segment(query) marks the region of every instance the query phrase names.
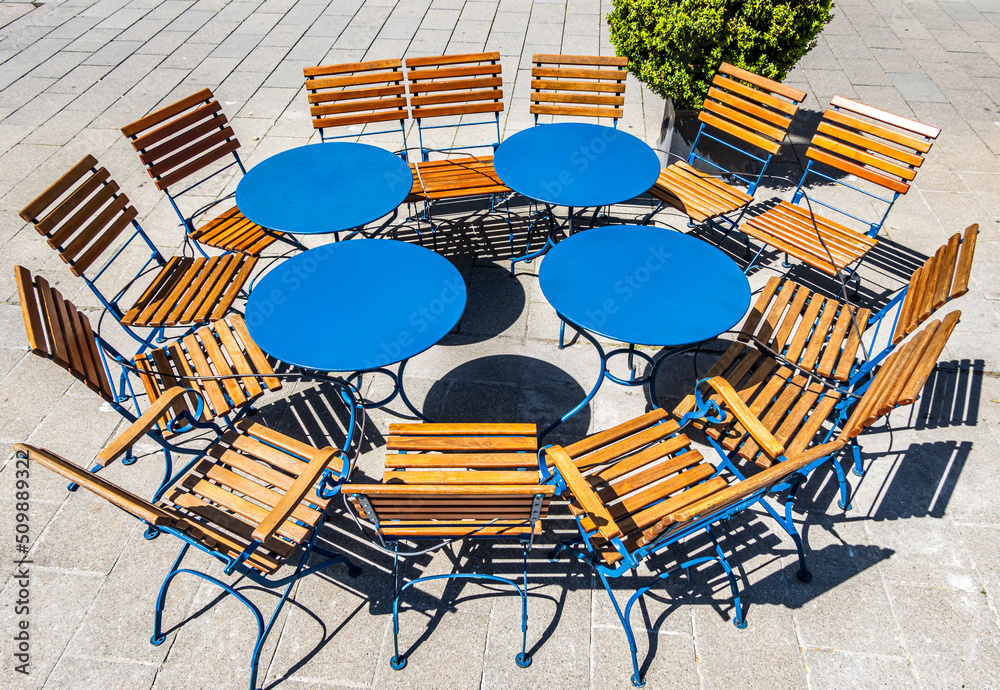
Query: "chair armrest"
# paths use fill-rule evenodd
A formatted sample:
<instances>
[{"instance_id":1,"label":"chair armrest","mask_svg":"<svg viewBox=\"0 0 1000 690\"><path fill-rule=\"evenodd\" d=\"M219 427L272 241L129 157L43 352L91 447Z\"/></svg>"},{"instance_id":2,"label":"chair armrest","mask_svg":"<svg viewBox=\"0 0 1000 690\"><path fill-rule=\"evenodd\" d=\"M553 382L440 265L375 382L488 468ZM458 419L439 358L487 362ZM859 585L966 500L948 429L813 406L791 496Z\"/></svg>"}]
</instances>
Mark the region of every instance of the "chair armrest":
<instances>
[{"instance_id":1,"label":"chair armrest","mask_svg":"<svg viewBox=\"0 0 1000 690\"><path fill-rule=\"evenodd\" d=\"M15 452L38 464L51 470L106 500L122 510L147 523L155 526L172 525L181 521L182 519L143 499L80 467L49 451L24 444L16 444L14 448Z\"/></svg>"},{"instance_id":2,"label":"chair armrest","mask_svg":"<svg viewBox=\"0 0 1000 690\"><path fill-rule=\"evenodd\" d=\"M96 461L103 467L108 465L123 455L155 425L171 407L178 403L185 394L190 393L200 396L199 392L178 386L171 388L153 402L149 408L120 435L101 451L97 454Z\"/></svg>"},{"instance_id":3,"label":"chair armrest","mask_svg":"<svg viewBox=\"0 0 1000 690\"><path fill-rule=\"evenodd\" d=\"M281 499L253 531L252 538L262 543L272 537L314 486L334 456L340 452L337 448L327 447L320 451L308 464Z\"/></svg>"},{"instance_id":4,"label":"chair armrest","mask_svg":"<svg viewBox=\"0 0 1000 690\"><path fill-rule=\"evenodd\" d=\"M764 488L775 485L788 476L821 458L832 455L846 445L845 440L838 439L809 449L799 455L774 465L746 479L717 492L670 515L675 523L685 522L695 517L705 516L736 503Z\"/></svg>"},{"instance_id":5,"label":"chair armrest","mask_svg":"<svg viewBox=\"0 0 1000 690\"><path fill-rule=\"evenodd\" d=\"M778 458L784 454L784 447L766 428L743 401L730 383L720 376L702 379L697 385L706 384L715 390L732 413L743 426L758 445L769 455L774 458Z\"/></svg>"},{"instance_id":6,"label":"chair armrest","mask_svg":"<svg viewBox=\"0 0 1000 690\"><path fill-rule=\"evenodd\" d=\"M590 515L602 536L609 541L622 535L621 531L605 506L563 448L559 446L552 446L547 452L570 492L584 510Z\"/></svg>"}]
</instances>

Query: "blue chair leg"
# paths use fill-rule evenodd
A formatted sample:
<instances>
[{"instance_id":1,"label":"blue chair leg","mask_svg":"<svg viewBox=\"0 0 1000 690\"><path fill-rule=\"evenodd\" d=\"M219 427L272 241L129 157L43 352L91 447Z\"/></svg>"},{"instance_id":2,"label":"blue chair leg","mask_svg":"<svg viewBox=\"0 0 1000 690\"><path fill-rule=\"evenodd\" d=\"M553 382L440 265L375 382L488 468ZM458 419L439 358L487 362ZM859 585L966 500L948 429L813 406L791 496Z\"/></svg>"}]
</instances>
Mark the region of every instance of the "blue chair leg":
<instances>
[{"instance_id":1,"label":"blue chair leg","mask_svg":"<svg viewBox=\"0 0 1000 690\"><path fill-rule=\"evenodd\" d=\"M527 591L528 587L527 572L527 556L530 543L525 543L523 549L523 591L520 592L522 603L522 652L515 657L516 664L521 668L526 668L530 666L532 662L532 657L527 654L526 649L527 621Z\"/></svg>"},{"instance_id":2,"label":"blue chair leg","mask_svg":"<svg viewBox=\"0 0 1000 690\"><path fill-rule=\"evenodd\" d=\"M846 474L839 460L839 456L835 456L831 461L838 481L841 496L838 501L838 505L841 509L846 511L851 509L851 505L849 499L849 487L847 483Z\"/></svg>"},{"instance_id":3,"label":"blue chair leg","mask_svg":"<svg viewBox=\"0 0 1000 690\"><path fill-rule=\"evenodd\" d=\"M405 668L407 662L405 658L399 655L398 638L399 627L398 618L398 610L399 600L401 593L398 586L398 542L394 542L392 546L394 551L393 570L394 591L393 594L393 631L394 655L390 660L390 667L395 670L401 670Z\"/></svg>"},{"instance_id":4,"label":"blue chair leg","mask_svg":"<svg viewBox=\"0 0 1000 690\"><path fill-rule=\"evenodd\" d=\"M173 577L175 576L184 557L190 545L185 544L181 549L179 554L163 582L157 597L154 613L154 630L150 641L152 645L159 646L164 640L166 636L161 633L162 615L165 604L166 594ZM155 530L153 526L146 531Z\"/></svg>"},{"instance_id":5,"label":"blue chair leg","mask_svg":"<svg viewBox=\"0 0 1000 690\"><path fill-rule=\"evenodd\" d=\"M641 676L638 664L637 653L637 648L634 635L629 621L622 612L605 575L598 570L598 574L610 598L625 632L629 645L633 669L633 674L630 680L634 687L642 688L645 684L645 679ZM630 598L626 608L629 612L634 603L642 594L644 590L639 590Z\"/></svg>"},{"instance_id":6,"label":"blue chair leg","mask_svg":"<svg viewBox=\"0 0 1000 690\"><path fill-rule=\"evenodd\" d=\"M859 444L852 442L852 449L854 461L853 473L859 477L863 477L865 473L865 470L862 463L860 448Z\"/></svg>"},{"instance_id":7,"label":"blue chair leg","mask_svg":"<svg viewBox=\"0 0 1000 690\"><path fill-rule=\"evenodd\" d=\"M798 579L805 583L811 582L812 576L806 565L804 545L792 518L792 509L795 495L803 478L801 478L790 488L786 498L784 516L779 515L767 500L763 497L759 501L781 526L792 539L796 547L799 562Z\"/></svg>"},{"instance_id":8,"label":"blue chair leg","mask_svg":"<svg viewBox=\"0 0 1000 690\"><path fill-rule=\"evenodd\" d=\"M565 345L564 345L565 321L560 320L560 329L559 334L558 349L564 349Z\"/></svg>"},{"instance_id":9,"label":"blue chair leg","mask_svg":"<svg viewBox=\"0 0 1000 690\"><path fill-rule=\"evenodd\" d=\"M733 597L734 603L734 625L739 629L745 629L747 625L742 609L740 592L730 564L710 527L706 527L706 531L710 537L715 547L719 562L722 566L727 576Z\"/></svg>"}]
</instances>

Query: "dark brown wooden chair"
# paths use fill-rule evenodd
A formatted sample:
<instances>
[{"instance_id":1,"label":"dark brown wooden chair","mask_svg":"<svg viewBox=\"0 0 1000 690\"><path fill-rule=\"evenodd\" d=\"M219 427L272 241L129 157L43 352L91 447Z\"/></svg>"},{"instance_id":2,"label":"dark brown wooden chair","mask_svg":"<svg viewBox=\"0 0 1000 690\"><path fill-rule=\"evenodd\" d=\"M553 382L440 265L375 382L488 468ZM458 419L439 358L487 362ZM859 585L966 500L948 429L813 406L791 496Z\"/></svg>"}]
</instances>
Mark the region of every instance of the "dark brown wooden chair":
<instances>
[{"instance_id":1,"label":"dark brown wooden chair","mask_svg":"<svg viewBox=\"0 0 1000 690\"><path fill-rule=\"evenodd\" d=\"M535 54L531 57L533 62L529 112L534 116L537 125L539 115L611 118L615 126L623 115L628 61L628 57L545 54Z\"/></svg>"},{"instance_id":2,"label":"dark brown wooden chair","mask_svg":"<svg viewBox=\"0 0 1000 690\"><path fill-rule=\"evenodd\" d=\"M179 256L165 259L137 222L137 211L93 156L88 155L21 211L21 217L32 224L69 267L73 274L82 278L103 304L137 341L147 347L165 327L197 325L220 319L229 311L257 263L256 257L241 253L227 253L216 257L194 258ZM128 283L109 297L95 283L124 252L117 248L134 242L136 251L149 252L149 256ZM122 308L120 303L139 279L151 271L156 273L129 308ZM135 333L134 328L151 328L149 336L141 337Z\"/></svg>"},{"instance_id":3,"label":"dark brown wooden chair","mask_svg":"<svg viewBox=\"0 0 1000 690\"><path fill-rule=\"evenodd\" d=\"M535 536L540 533L540 520L546 516L555 487L540 485L535 424L391 424L382 484L346 484L340 487L358 513L371 523L380 541L394 557L394 584L393 622L395 653L389 664L398 671L407 664L407 655L398 651L398 612L400 596L407 588L420 582L444 578L477 578L508 583L517 589L522 601L522 649L515 662L523 668L532 662L526 651L527 609L527 554ZM514 580L493 575L455 573L418 578L398 586L397 566L400 540L455 540L460 538L520 541L524 552L524 590Z\"/></svg>"},{"instance_id":4,"label":"dark brown wooden chair","mask_svg":"<svg viewBox=\"0 0 1000 690\"><path fill-rule=\"evenodd\" d=\"M169 587L178 574L194 575L221 588L252 610L257 626L257 638L251 658L250 689L255 688L258 660L262 646L290 592L300 578L338 563L346 563L352 577L361 571L346 558L316 546L317 531L325 517L329 502L316 496L315 486L341 451L331 447L317 449L253 423L241 422L238 430L232 430L201 453L150 502L46 450L23 444L15 445L17 457L41 465L102 498L146 524L148 539L164 532L183 541L182 550L164 579L154 610L152 645L163 644L162 616ZM132 448L170 407L190 393L178 386L166 392L97 458L100 464L109 464ZM269 619L265 619L260 609L236 588L241 578L247 578L256 586L285 589ZM225 575L237 577L229 582L190 566L181 569L183 559L192 546L223 563ZM282 578L271 577L286 563L291 571ZM314 553L324 560L304 568Z\"/></svg>"},{"instance_id":5,"label":"dark brown wooden chair","mask_svg":"<svg viewBox=\"0 0 1000 690\"><path fill-rule=\"evenodd\" d=\"M841 272L856 276L856 267L877 242L876 237L897 198L909 190L910 185L940 129L835 95L805 153L809 161L791 202L783 201L740 226L741 231L764 245L748 266L748 271L767 245L831 276ZM822 182L847 187L857 192L859 203L846 210L806 196L804 186L811 177L819 177ZM823 206L865 226L862 232L819 215L815 206ZM884 210L873 220L862 218L858 209L866 199L874 200ZM873 185L875 193L843 180L845 176L853 176ZM799 205L804 196L808 200L805 207Z\"/></svg>"},{"instance_id":6,"label":"dark brown wooden chair","mask_svg":"<svg viewBox=\"0 0 1000 690\"><path fill-rule=\"evenodd\" d=\"M139 155L156 187L167 195L173 208L184 224L189 237L197 243L228 251L241 252L256 256L276 241L285 237L282 233L268 230L246 219L235 205L209 221L196 226L196 218L204 213L208 208L198 209L190 215L183 214L177 204L177 198L233 165L237 165L241 172L245 170L237 152L240 144L221 107L211 91L206 88L186 98L153 112L121 129ZM217 163L231 159L230 163L220 167ZM177 185L188 185L177 192Z\"/></svg>"},{"instance_id":7,"label":"dark brown wooden chair","mask_svg":"<svg viewBox=\"0 0 1000 690\"><path fill-rule=\"evenodd\" d=\"M350 137L389 133L396 130L370 130L367 126L362 133L353 132L331 136L326 129L380 123L396 123L400 134L405 160L405 122L408 118L408 106L401 59L381 60L307 67L303 70L313 128L319 131L322 141Z\"/></svg>"},{"instance_id":8,"label":"dark brown wooden chair","mask_svg":"<svg viewBox=\"0 0 1000 690\"><path fill-rule=\"evenodd\" d=\"M672 163L662 170L656 183L648 193L659 201L659 205L647 216L647 221L666 204L686 214L692 223L708 223L727 231L737 226L742 213L750 203L773 156L778 153L805 93L724 62L714 77L702 110L699 114L700 127L687 160ZM699 143L704 143L702 137L720 144L726 152L734 152L753 167L759 164L759 173L753 175L726 168L706 157ZM699 161L713 172L706 172L695 167ZM738 211L742 211L736 218L726 218Z\"/></svg>"}]
</instances>

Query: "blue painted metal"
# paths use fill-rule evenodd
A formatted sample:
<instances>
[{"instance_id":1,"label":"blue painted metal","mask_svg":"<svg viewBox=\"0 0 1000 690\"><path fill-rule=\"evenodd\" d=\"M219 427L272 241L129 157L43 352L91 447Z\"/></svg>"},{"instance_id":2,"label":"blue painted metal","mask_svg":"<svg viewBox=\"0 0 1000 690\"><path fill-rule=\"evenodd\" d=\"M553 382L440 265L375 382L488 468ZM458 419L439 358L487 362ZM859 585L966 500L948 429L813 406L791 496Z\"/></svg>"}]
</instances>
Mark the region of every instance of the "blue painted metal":
<instances>
[{"instance_id":1,"label":"blue painted metal","mask_svg":"<svg viewBox=\"0 0 1000 690\"><path fill-rule=\"evenodd\" d=\"M605 206L629 200L647 191L656 181L660 168L656 155L646 143L628 133L604 126L586 123L556 123L541 125L523 130L507 138L497 149L494 160L494 167L502 181L513 190L531 199L552 205L571 207L590 207Z\"/></svg>"},{"instance_id":2,"label":"blue painted metal","mask_svg":"<svg viewBox=\"0 0 1000 690\"><path fill-rule=\"evenodd\" d=\"M278 231L301 235L316 234L329 234L361 227L395 211L410 193L413 179L408 165L401 158L386 150L365 144L342 142L333 142L301 146L275 155L255 166L244 176L236 190L236 203L242 213L252 222Z\"/></svg>"},{"instance_id":3,"label":"blue painted metal","mask_svg":"<svg viewBox=\"0 0 1000 690\"><path fill-rule=\"evenodd\" d=\"M315 372L353 372L347 382L360 384L360 375L367 372L387 374L394 381L394 390L385 400L362 403L364 407L377 407L388 403L398 395L412 412L423 418L410 402L403 389L402 374L407 360L436 344L457 324L465 309L467 293L463 277L449 260L423 247L398 241L365 239L326 245L296 255L271 271L256 284L246 303L245 318L251 337L266 352L284 362ZM397 362L401 365L395 374L385 368ZM338 291L343 297L330 299Z\"/></svg>"},{"instance_id":4,"label":"blue painted metal","mask_svg":"<svg viewBox=\"0 0 1000 690\"><path fill-rule=\"evenodd\" d=\"M696 238L662 228L636 225L598 227L569 237L549 252L539 272L539 287L558 315L593 345L599 354L601 367L597 382L582 402L540 434L540 438L587 405L607 378L621 385L648 385L655 403L655 378L664 360L689 349L732 328L743 318L750 304L750 286L742 270L720 250ZM630 377L624 379L609 372L608 360L623 353L629 356ZM629 346L606 353L593 334L625 343ZM669 348L656 360L634 348L636 344ZM636 376L631 362L635 356L651 366L648 375Z\"/></svg>"},{"instance_id":5,"label":"blue painted metal","mask_svg":"<svg viewBox=\"0 0 1000 690\"><path fill-rule=\"evenodd\" d=\"M154 611L154 628L150 643L157 647L166 639L162 629L162 617L169 587L175 577L181 574L188 574L202 579L218 587L244 605L251 613L258 628L250 665L250 689L255 690L259 658L264 643L289 595L294 584L303 577L338 563L347 563L349 576L357 577L361 570L345 556L328 552L315 546L317 531L313 532L293 573L283 578L271 580L253 569L242 565L241 559L233 559L216 552L207 551L202 545L192 540L184 533L171 527L161 527L160 531L172 534L185 542L160 588ZM235 584L230 584L201 571L179 566L191 545L226 563L226 573L239 572L240 576L249 578L254 584L271 589L284 588L272 613L266 622L261 609L235 588ZM313 552L323 555L325 560L308 568L304 567Z\"/></svg>"},{"instance_id":6,"label":"blue painted metal","mask_svg":"<svg viewBox=\"0 0 1000 690\"><path fill-rule=\"evenodd\" d=\"M523 587L519 586L514 580L490 574L466 573L454 573L416 578L399 586L398 564L399 560L399 541L392 541L389 545L393 551L393 579L394 583L393 602L393 631L394 653L389 666L395 670L403 670L407 664L406 656L400 654L398 641L399 625L398 618L400 598L406 589L419 583L441 579L476 580L508 584L516 590L521 600L522 651L515 656L515 663L522 668L526 668L532 664L532 657L527 654L526 646L527 624L527 555L531 545L530 537L521 537L523 572ZM495 539L504 540L502 536L477 537L473 535L469 539Z\"/></svg>"}]
</instances>

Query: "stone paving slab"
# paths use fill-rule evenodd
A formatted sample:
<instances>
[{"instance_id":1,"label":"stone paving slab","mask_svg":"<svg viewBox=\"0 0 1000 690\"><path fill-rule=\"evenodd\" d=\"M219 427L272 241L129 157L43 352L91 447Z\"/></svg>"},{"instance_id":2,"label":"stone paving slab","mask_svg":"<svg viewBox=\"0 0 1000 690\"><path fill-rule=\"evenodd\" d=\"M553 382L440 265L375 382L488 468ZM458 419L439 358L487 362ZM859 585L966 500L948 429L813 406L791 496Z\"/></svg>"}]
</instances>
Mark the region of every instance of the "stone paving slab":
<instances>
[{"instance_id":1,"label":"stone paving slab","mask_svg":"<svg viewBox=\"0 0 1000 690\"><path fill-rule=\"evenodd\" d=\"M884 303L948 236L977 221L981 229L970 293L947 307L963 310L961 322L921 400L863 437L864 478L851 475L853 509L840 512L833 475L818 471L802 490L795 520L804 526L814 581L800 583L793 543L762 514L744 515L728 524L723 541L739 573L749 627L737 631L722 569L704 567L668 582L633 612L642 667L650 687L990 687L1000 673L1000 481L995 470L1000 424L1000 291L996 277L1000 268L1000 9L994 1L840 0L830 25L786 81L809 95L758 199L791 198L815 124L833 94L845 95L943 128L909 194L897 201L864 272L859 302ZM499 122L503 138L533 124L527 105L533 52L612 53L604 18L611 0L57 0L36 3L0 2L0 449L7 460L16 441L47 447L85 465L124 426L117 414L62 370L29 354L21 326L12 266L28 265L97 319L100 303L16 213L87 152L101 160L136 205L144 226L166 256L183 251L182 228L118 128L149 111L207 86L216 93L239 138L248 167L288 148L319 140L309 124L301 68L322 63L491 50L501 52L505 109ZM412 589L402 613L401 642L412 653L409 669L391 671L391 558L372 548L340 511L321 537L359 560L366 574L352 581L340 566L300 583L264 649L259 676L265 687L400 687L622 686L630 674L626 641L606 593L584 566L546 560L547 546L572 534L572 524L559 508L531 557L528 645L536 661L525 671L512 664L520 643L518 598L476 584L433 581ZM163 647L149 646L153 598L176 547L166 536L148 543L134 521L89 495L67 493L63 481L38 469L32 475L32 668L27 677L12 670L15 582L8 568L0 576L0 687L245 687L253 629L246 611L205 584L179 579L168 600L168 635ZM457 265L470 289L467 313L451 335L408 365L407 386L416 405L444 421L552 421L580 400L596 379L597 355L584 340L558 350L558 319L536 285L540 259L507 276L508 232L505 220L469 208L442 214L447 223L433 245ZM335 392L320 383L291 382L260 400L260 421L312 444L340 443L346 421ZM642 391L609 385L550 440L567 442L636 416L650 404ZM521 563L511 549L461 545L405 564L406 577L445 573L456 563L519 579ZM630 76L621 128L654 145L660 134L663 102ZM725 346L719 340L662 368L659 403L670 409ZM154 443L143 442L136 465L107 467L107 477L144 496L152 493L164 469ZM356 479L381 478L385 437L401 406L369 414ZM13 462L0 466L0 549L12 554L16 497ZM203 186L189 201L192 208L234 191L233 176ZM630 223L652 208L642 199L611 209L612 220ZM483 143L487 134L436 132L432 144ZM135 348L127 335L105 319L101 334L126 354ZM780 267L781 256L771 252L750 283L757 289ZM516 251L525 245L528 208L514 204ZM362 391L371 398L388 391L385 378L366 377ZM684 218L662 212L658 223L685 230ZM794 265L789 274L799 281L818 281L810 271ZM742 261L742 245L730 237L720 245ZM613 585L620 602L628 597L630 576ZM106 276L109 285L126 280L125 267ZM377 143L398 150L402 139L386 135ZM271 594L244 589L255 601L273 601ZM670 550L658 565L668 565L681 555ZM837 189L815 190L836 200ZM686 152L678 135L673 154Z\"/></svg>"}]
</instances>

